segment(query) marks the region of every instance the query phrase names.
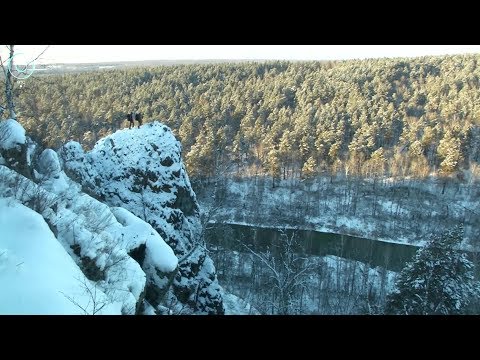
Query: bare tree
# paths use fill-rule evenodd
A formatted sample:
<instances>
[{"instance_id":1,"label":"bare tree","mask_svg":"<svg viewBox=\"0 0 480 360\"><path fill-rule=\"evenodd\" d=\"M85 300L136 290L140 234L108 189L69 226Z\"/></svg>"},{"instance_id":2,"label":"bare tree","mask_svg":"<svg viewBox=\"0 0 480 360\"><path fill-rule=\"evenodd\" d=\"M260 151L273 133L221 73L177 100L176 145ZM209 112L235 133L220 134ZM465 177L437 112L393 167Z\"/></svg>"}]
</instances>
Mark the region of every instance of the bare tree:
<instances>
[{"instance_id":1,"label":"bare tree","mask_svg":"<svg viewBox=\"0 0 480 360\"><path fill-rule=\"evenodd\" d=\"M5 109L8 109L8 116L12 119L16 119L14 93L15 83L17 79L24 79L30 76L34 72L29 67L41 56L42 56L49 46L46 47L37 57L25 64L21 65L21 68L14 65L15 49L15 45L7 45L8 53L9 55L7 59L3 59L0 55L0 65L3 71L5 88L6 108L0 105L0 115L1 117Z\"/></svg>"},{"instance_id":2,"label":"bare tree","mask_svg":"<svg viewBox=\"0 0 480 360\"><path fill-rule=\"evenodd\" d=\"M240 244L248 251L270 272L269 283L263 286L272 286L271 298L269 304L272 309L272 313L279 314L299 314L303 312L303 293L310 276L315 272L319 264L309 257L304 254L304 249L300 245L297 238L297 231L294 230L289 233L286 229L281 229L278 244L273 243L270 247L262 251L258 251L242 243Z\"/></svg>"},{"instance_id":3,"label":"bare tree","mask_svg":"<svg viewBox=\"0 0 480 360\"><path fill-rule=\"evenodd\" d=\"M5 143L5 141L11 137L12 135L12 131L10 127L5 125L7 124L5 123L1 124L0 125L0 144ZM1 116L4 110L4 109L0 104L0 116ZM0 148L0 152L2 150L1 146Z\"/></svg>"},{"instance_id":4,"label":"bare tree","mask_svg":"<svg viewBox=\"0 0 480 360\"><path fill-rule=\"evenodd\" d=\"M7 61L8 65L4 67L4 62L0 55L0 61L2 69L4 74L5 90L5 94L7 103L7 107L9 111L9 118L15 119L16 117L15 112L15 108L13 98L13 86L12 73L10 70L13 65L14 49L14 45L10 45L6 47L9 49L9 57Z\"/></svg>"},{"instance_id":5,"label":"bare tree","mask_svg":"<svg viewBox=\"0 0 480 360\"><path fill-rule=\"evenodd\" d=\"M82 289L84 289L84 294L88 296L88 300L87 304L83 305L78 302L75 298L67 295L61 291L59 292L72 303L83 311L84 315L95 315L99 313L105 306L109 304L104 297L99 296L97 292L97 284L89 284L89 280L85 277L76 280L80 282ZM89 308L91 305L91 311Z\"/></svg>"}]
</instances>

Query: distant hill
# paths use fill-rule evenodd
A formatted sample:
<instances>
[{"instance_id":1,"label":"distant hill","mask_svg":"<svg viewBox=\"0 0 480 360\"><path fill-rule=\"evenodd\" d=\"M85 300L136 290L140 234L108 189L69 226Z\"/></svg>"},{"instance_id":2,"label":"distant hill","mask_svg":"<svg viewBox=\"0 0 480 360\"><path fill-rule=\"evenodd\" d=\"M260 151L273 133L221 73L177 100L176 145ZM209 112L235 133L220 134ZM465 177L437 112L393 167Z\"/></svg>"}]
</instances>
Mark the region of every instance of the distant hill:
<instances>
[{"instance_id":1,"label":"distant hill","mask_svg":"<svg viewBox=\"0 0 480 360\"><path fill-rule=\"evenodd\" d=\"M238 59L234 60L222 59L202 59L180 60L148 60L136 61L114 62L84 63L64 63L44 64L36 65L35 70L39 74L50 74L73 73L106 70L119 69L137 67L172 66L181 65L204 64L238 63L261 63L267 61L262 59L256 60L246 60Z\"/></svg>"}]
</instances>

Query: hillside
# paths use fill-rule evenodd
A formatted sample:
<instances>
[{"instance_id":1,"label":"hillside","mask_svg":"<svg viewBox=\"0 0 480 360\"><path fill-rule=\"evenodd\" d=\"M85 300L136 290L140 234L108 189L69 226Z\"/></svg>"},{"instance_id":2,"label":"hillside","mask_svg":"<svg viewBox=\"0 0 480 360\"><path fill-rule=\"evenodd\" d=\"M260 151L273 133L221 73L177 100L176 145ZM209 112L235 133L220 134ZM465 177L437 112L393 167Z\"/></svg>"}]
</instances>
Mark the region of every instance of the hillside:
<instances>
[{"instance_id":1,"label":"hillside","mask_svg":"<svg viewBox=\"0 0 480 360\"><path fill-rule=\"evenodd\" d=\"M209 178L219 173L241 176L269 175L275 184L281 178L304 178L327 173L366 177L387 175L395 178L437 176L478 176L480 103L480 55L458 55L434 57L356 60L328 62L282 62L157 66L53 76L31 77L16 88L18 118L30 134L50 147L57 148L73 138L89 150L100 138L126 126L125 113L137 107L142 111L146 122L159 119L165 122L183 143L186 166L192 178Z\"/></svg>"}]
</instances>

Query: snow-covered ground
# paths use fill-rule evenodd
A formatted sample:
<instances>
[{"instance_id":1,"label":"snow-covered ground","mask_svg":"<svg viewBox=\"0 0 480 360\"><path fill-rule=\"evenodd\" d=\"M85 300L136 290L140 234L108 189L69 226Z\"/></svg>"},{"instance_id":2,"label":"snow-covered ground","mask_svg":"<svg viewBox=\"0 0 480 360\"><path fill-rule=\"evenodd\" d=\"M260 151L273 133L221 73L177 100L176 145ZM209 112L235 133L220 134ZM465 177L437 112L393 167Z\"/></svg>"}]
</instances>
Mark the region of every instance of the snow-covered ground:
<instances>
[{"instance_id":1,"label":"snow-covered ground","mask_svg":"<svg viewBox=\"0 0 480 360\"><path fill-rule=\"evenodd\" d=\"M95 283L89 281L57 240L41 215L12 199L0 198L0 286L1 290L0 299L0 314L121 314L121 302L111 302L105 294Z\"/></svg>"}]
</instances>

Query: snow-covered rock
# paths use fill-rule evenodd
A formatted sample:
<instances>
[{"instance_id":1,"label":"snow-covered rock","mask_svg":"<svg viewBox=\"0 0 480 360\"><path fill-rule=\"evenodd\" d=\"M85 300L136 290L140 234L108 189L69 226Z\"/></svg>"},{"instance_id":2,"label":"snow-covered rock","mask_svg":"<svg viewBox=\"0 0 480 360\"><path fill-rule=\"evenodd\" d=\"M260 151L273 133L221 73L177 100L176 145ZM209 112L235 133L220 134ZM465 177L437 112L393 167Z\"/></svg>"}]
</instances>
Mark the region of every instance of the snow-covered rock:
<instances>
[{"instance_id":1,"label":"snow-covered rock","mask_svg":"<svg viewBox=\"0 0 480 360\"><path fill-rule=\"evenodd\" d=\"M45 149L41 154L38 161L37 168L40 173L46 175L50 177L58 177L61 170L61 167L58 158L57 154L54 150L50 149Z\"/></svg>"},{"instance_id":2,"label":"snow-covered rock","mask_svg":"<svg viewBox=\"0 0 480 360\"><path fill-rule=\"evenodd\" d=\"M110 205L117 222L121 223L124 229L136 229L136 221L124 209L151 225L152 231L156 231L173 250L178 259L178 271L174 278L170 275L174 262L165 261L168 251L162 251L157 238L143 234L141 243L134 239L130 239L132 255L142 267L147 276L145 299L159 311L170 305L175 313L175 304L183 309L188 308L192 313L217 314L224 314L221 289L217 280L214 266L206 251L203 243L198 204L181 158L181 146L168 127L158 122L142 125L141 129L123 129L100 140L90 152L86 153L77 142L69 142L58 151L66 174L82 185L82 190Z\"/></svg>"},{"instance_id":3,"label":"snow-covered rock","mask_svg":"<svg viewBox=\"0 0 480 360\"><path fill-rule=\"evenodd\" d=\"M69 142L57 153L50 149L43 150L28 137L18 123L13 120L2 123L5 135L0 140L0 198L7 199L8 206L26 206L43 219L43 225L47 226L50 239L56 240L73 261L76 270L69 270L70 265L59 260L58 271L68 274L76 271L75 280L70 275L70 284L64 276L62 286L51 285L57 288L95 290L105 306L106 313L138 314L160 314L191 313L220 314L224 312L221 291L216 278L215 269L203 246L199 216L198 204L181 160L181 147L168 128L158 123L147 125L138 130L120 131L100 141L91 153L85 154L78 143ZM42 305L19 308L10 303L6 304L3 313L83 313L76 299L83 296L77 291L72 296L60 289L74 308L52 299L53 307L43 310ZM14 272L8 271L0 275L0 286L14 283ZM32 273L48 259L48 253L38 252L40 259L32 265ZM3 262L16 261L11 249L5 248ZM96 309L85 309L90 313Z\"/></svg>"},{"instance_id":4,"label":"snow-covered rock","mask_svg":"<svg viewBox=\"0 0 480 360\"><path fill-rule=\"evenodd\" d=\"M61 170L54 178L45 178L38 184L5 167L0 167L0 196L25 205L43 217L56 239L75 262L93 287L106 295L105 304L118 304L121 314L140 314L150 306L145 301L147 273L153 272L156 268L161 269L172 279L176 272L177 259L172 250L151 226L124 209L112 209L81 191L81 187L70 179ZM145 260L139 261L136 250L141 247L147 255ZM31 236L30 241L36 241L36 236ZM58 271L62 272L63 268L59 266Z\"/></svg>"},{"instance_id":5,"label":"snow-covered rock","mask_svg":"<svg viewBox=\"0 0 480 360\"><path fill-rule=\"evenodd\" d=\"M0 149L4 150L8 150L16 147L20 145L25 144L26 140L25 131L23 127L16 121L12 119L7 119L9 120L0 121Z\"/></svg>"},{"instance_id":6,"label":"snow-covered rock","mask_svg":"<svg viewBox=\"0 0 480 360\"><path fill-rule=\"evenodd\" d=\"M31 169L30 167L31 161L29 156L31 156L31 151L29 151L31 140L26 137L24 128L16 121L12 119L0 120L0 163L13 169L23 175L30 178L32 177Z\"/></svg>"}]
</instances>

